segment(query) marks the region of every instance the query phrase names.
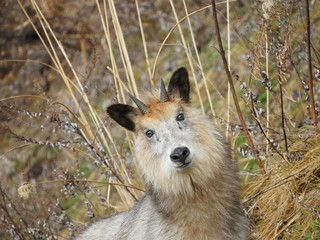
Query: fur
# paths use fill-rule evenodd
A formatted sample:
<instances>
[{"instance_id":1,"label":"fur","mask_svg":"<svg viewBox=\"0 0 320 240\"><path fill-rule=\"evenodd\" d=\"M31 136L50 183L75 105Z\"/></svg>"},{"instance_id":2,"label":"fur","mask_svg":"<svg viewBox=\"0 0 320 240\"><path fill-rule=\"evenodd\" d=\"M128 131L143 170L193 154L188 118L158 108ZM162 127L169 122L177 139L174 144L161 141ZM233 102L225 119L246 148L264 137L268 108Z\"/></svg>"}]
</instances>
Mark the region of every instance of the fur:
<instances>
[{"instance_id":1,"label":"fur","mask_svg":"<svg viewBox=\"0 0 320 240\"><path fill-rule=\"evenodd\" d=\"M229 240L247 240L248 221L240 205L240 183L236 164L232 159L229 152L229 147L216 127L209 118L189 105L189 81L187 71L183 68L179 68L173 75L170 81L168 90L170 101L164 103L159 101L159 91L154 91L142 100L148 108L146 115L127 105L117 104L108 108L109 115L121 125L135 133L135 153L148 190L143 198L131 209L94 223L79 236L78 240L100 239L105 240L109 239L126 240L133 239L142 240L153 239L192 240L196 239ZM173 151L180 147L187 148L190 152L182 164L174 162L170 157ZM183 118L179 119L178 114L183 114Z\"/></svg>"}]
</instances>

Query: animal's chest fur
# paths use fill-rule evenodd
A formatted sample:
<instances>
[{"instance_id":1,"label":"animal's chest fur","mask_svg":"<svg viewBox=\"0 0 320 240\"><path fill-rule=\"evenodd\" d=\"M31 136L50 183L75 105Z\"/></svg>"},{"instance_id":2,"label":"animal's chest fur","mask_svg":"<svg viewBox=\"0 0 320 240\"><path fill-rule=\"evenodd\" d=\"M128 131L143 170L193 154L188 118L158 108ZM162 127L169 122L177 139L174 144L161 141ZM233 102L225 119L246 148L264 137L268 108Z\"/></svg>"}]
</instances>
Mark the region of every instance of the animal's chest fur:
<instances>
[{"instance_id":1,"label":"animal's chest fur","mask_svg":"<svg viewBox=\"0 0 320 240\"><path fill-rule=\"evenodd\" d=\"M200 239L210 239L219 240L226 239L221 237L221 233L226 226L223 226L223 222L222 217L220 212L219 214L219 203L214 200L212 194L205 192L201 192L201 194L196 195L192 197L181 197L163 199L157 199L160 203L159 207L163 209L163 216L172 223L169 225L174 225L179 231L178 235L182 235L182 239L188 240Z\"/></svg>"}]
</instances>

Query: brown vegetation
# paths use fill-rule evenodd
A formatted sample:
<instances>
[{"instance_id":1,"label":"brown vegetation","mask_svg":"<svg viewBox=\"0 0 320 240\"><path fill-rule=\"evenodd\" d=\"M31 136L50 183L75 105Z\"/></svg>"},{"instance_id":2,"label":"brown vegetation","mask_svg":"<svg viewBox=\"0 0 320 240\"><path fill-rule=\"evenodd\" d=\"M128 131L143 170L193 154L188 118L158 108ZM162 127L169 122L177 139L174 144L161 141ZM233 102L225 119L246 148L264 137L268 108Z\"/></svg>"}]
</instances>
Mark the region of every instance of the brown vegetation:
<instances>
[{"instance_id":1,"label":"brown vegetation","mask_svg":"<svg viewBox=\"0 0 320 240\"><path fill-rule=\"evenodd\" d=\"M319 145L320 57L320 19L318 15L319 1L276 0L254 1L216 1L216 12L221 39L233 84L243 123L239 119L237 111L231 98L231 92L219 52L211 1L150 1L144 0L128 1L81 1L5 0L0 9L0 200L0 239L67 239L76 235L89 221L129 207L144 193L140 175L136 170L136 160L132 156L132 136L119 128L106 116L105 108L115 102L128 103L127 91L136 96L139 89L148 88L159 84L160 77L167 81L173 69L184 66L189 70L193 87L192 104L211 116L228 138L233 150L232 154L239 163L244 184L244 203L252 222L252 239L320 239ZM247 128L247 137L243 132Z\"/></svg>"}]
</instances>

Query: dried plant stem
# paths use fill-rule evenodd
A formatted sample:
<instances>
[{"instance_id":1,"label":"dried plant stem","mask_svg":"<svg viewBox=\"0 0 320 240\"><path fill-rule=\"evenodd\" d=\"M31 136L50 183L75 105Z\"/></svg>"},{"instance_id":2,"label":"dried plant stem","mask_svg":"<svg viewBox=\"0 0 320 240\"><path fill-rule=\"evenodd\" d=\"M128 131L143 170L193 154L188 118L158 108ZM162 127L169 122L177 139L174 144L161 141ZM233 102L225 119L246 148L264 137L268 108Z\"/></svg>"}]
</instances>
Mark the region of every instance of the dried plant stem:
<instances>
[{"instance_id":1,"label":"dried plant stem","mask_svg":"<svg viewBox=\"0 0 320 240\"><path fill-rule=\"evenodd\" d=\"M46 43L41 35L33 23L30 17L19 0L18 1L20 6L32 26L40 38L43 45L46 49L52 60L54 64L58 70L63 80L66 85L76 107L80 114L80 118L84 125L86 130L86 134L89 134L88 138L92 139L94 134L93 135L92 129L89 128L89 123L87 118L82 110L78 101L71 86L71 85L76 86L67 76L65 72L61 62L55 49L52 39L50 37L50 33L54 40L61 50L64 55L65 53L60 41L56 37L51 27L44 16L40 8L35 0L31 0L33 7L37 14L38 18L47 40L48 44ZM80 84L77 89L84 98L85 102L90 105L87 98L83 88L81 84ZM79 85L80 82L72 66L71 65L71 70L75 75L76 81ZM66 59L69 65L70 65L70 60ZM51 47L51 52L50 50Z\"/></svg>"},{"instance_id":2,"label":"dried plant stem","mask_svg":"<svg viewBox=\"0 0 320 240\"><path fill-rule=\"evenodd\" d=\"M313 126L317 127L317 114L315 109L315 105L313 87L313 73L312 66L311 47L311 43L310 30L311 32L310 21L309 2L309 0L305 0L306 6L306 10L307 30L307 42L308 60L309 80L310 97L311 113L313 121Z\"/></svg>"},{"instance_id":3,"label":"dried plant stem","mask_svg":"<svg viewBox=\"0 0 320 240\"><path fill-rule=\"evenodd\" d=\"M196 90L199 100L202 112L203 113L205 113L204 108L204 106L200 91L197 80L194 67L193 64L191 54L188 46L187 45L182 29L180 24L178 24L178 28L180 35L181 41L187 56L188 61L191 69L191 73L193 77L196 89ZM172 0L170 0L171 7L172 9L177 23L179 23L179 21L175 8L174 4Z\"/></svg>"},{"instance_id":4,"label":"dried plant stem","mask_svg":"<svg viewBox=\"0 0 320 240\"><path fill-rule=\"evenodd\" d=\"M266 156L265 166L267 169L268 165L268 158L269 148L270 130L270 92L268 88L266 88L266 128ZM269 71L269 52L268 35L267 30L266 28L265 39L265 48L266 70L266 74L270 82Z\"/></svg>"},{"instance_id":5,"label":"dried plant stem","mask_svg":"<svg viewBox=\"0 0 320 240\"><path fill-rule=\"evenodd\" d=\"M292 181L290 178L294 177L298 174L306 169L311 165L309 164L301 169L285 177L274 183L274 184L267 187L261 190L253 195L249 198L244 200L243 203L248 202L262 194L275 188ZM291 180L288 180L289 179Z\"/></svg>"},{"instance_id":6,"label":"dried plant stem","mask_svg":"<svg viewBox=\"0 0 320 240\"><path fill-rule=\"evenodd\" d=\"M212 101L208 86L206 77L204 73L202 64L200 58L196 43L192 28L188 10L187 7L187 3L186 5L185 0L183 0L183 3L187 19L189 30L191 37L193 45L194 50L196 55L197 61L198 66L201 72L201 73L205 88L209 103L211 111L211 112L214 116L216 115L212 104ZM215 122L217 123L217 121L215 118Z\"/></svg>"},{"instance_id":7,"label":"dried plant stem","mask_svg":"<svg viewBox=\"0 0 320 240\"><path fill-rule=\"evenodd\" d=\"M4 156L11 152L16 150L19 149L26 147L27 147L33 144L34 143L25 143L27 144L23 144L12 148L8 150L0 155L0 159Z\"/></svg>"},{"instance_id":8,"label":"dried plant stem","mask_svg":"<svg viewBox=\"0 0 320 240\"><path fill-rule=\"evenodd\" d=\"M14 230L17 235L17 239L22 239L22 240L26 239L22 233L20 229L19 224L16 223L15 218L14 220L10 214L10 212L8 209L9 204L6 204L6 200L5 200L7 196L6 195L5 191L0 187L0 190L2 201L0 201L0 210L1 208L3 213L2 218L2 222L6 217L7 221L10 221L11 226ZM10 204L11 208L13 206L11 202ZM22 220L26 225L26 223L22 218Z\"/></svg>"},{"instance_id":9,"label":"dried plant stem","mask_svg":"<svg viewBox=\"0 0 320 240\"><path fill-rule=\"evenodd\" d=\"M125 104L125 99L123 95L123 90L122 86L118 83L121 82L118 71L118 67L114 56L111 38L108 21L108 14L106 0L103 1L103 12L100 6L98 0L96 0L96 3L103 29L107 43L109 53L111 62L111 71L109 66L107 68L112 74L115 80L115 86L118 92L120 91L122 98L122 100ZM132 88L130 88L130 92L133 92ZM129 85L128 83L128 87L131 87L130 83ZM104 11L105 15L104 17L103 14ZM119 84L119 88L117 87Z\"/></svg>"},{"instance_id":10,"label":"dried plant stem","mask_svg":"<svg viewBox=\"0 0 320 240\"><path fill-rule=\"evenodd\" d=\"M141 32L142 42L144 50L146 62L148 74L149 76L150 84L153 85L152 78L151 69L149 59L145 37L142 23L140 13L138 2L138 0L135 0L135 3L138 17L140 32Z\"/></svg>"},{"instance_id":11,"label":"dried plant stem","mask_svg":"<svg viewBox=\"0 0 320 240\"><path fill-rule=\"evenodd\" d=\"M226 1L227 13L227 51L228 63L229 71L231 71L231 50L230 31L230 11L229 0ZM227 102L227 122L231 122L231 110L230 112L231 104L231 93L230 84L228 81L228 85ZM230 125L228 124L227 123L226 136L227 141L229 138Z\"/></svg>"},{"instance_id":12,"label":"dried plant stem","mask_svg":"<svg viewBox=\"0 0 320 240\"><path fill-rule=\"evenodd\" d=\"M132 85L136 86L135 79L131 79L132 84L130 84L130 78L128 78L127 72L131 72L133 70L126 70L126 64L124 64L128 80L128 89L127 87L120 78L118 68L113 50L109 25L108 18L108 13L106 0L103 1L103 12L100 7L99 2L96 0L96 3L99 13L103 27L105 36L107 41L108 48L110 55L111 63L112 67L111 68L107 66L107 69L111 72L114 77L115 81L115 87L117 92L120 92L121 102L126 103L126 100L124 91L133 93L135 92L131 86ZM127 182L131 184L131 180L127 172L124 162L120 161L122 172L125 174ZM115 148L113 149L117 149L115 145L112 137L108 129L101 123L102 127L107 134L110 140ZM130 138L127 132L126 135L128 144L131 146L130 142ZM116 152L118 159L122 159L119 152L116 150ZM122 188L117 188L121 198L122 192ZM127 52L126 46L124 43L123 47L125 48L122 52ZM116 13L112 15L113 18L117 18ZM115 29L119 28L121 32L121 28L119 25L118 27L114 26ZM137 166L136 160L134 159L135 166ZM117 21L113 21L113 25L115 25ZM110 188L108 188L108 193L110 193ZM131 204L131 201L125 202ZM124 62L124 58L122 58L123 64ZM110 6L110 0L109 3L109 7L112 9ZM102 16L104 12L104 17ZM128 61L130 62L130 58ZM117 34L120 35L122 34Z\"/></svg>"},{"instance_id":13,"label":"dried plant stem","mask_svg":"<svg viewBox=\"0 0 320 240\"><path fill-rule=\"evenodd\" d=\"M201 72L201 73L205 88L209 103L211 111L214 116L216 115L212 104L212 101L208 86L206 77L204 73L202 64L200 58L196 43L192 28L188 10L187 5L185 2L185 0L183 0L183 3L187 19L189 30L191 37L193 45L193 48L195 52L198 66ZM217 123L217 121L215 118L215 122Z\"/></svg>"},{"instance_id":14,"label":"dried plant stem","mask_svg":"<svg viewBox=\"0 0 320 240\"><path fill-rule=\"evenodd\" d=\"M5 200L9 202L9 204L4 204L7 206L9 206L10 203L10 208L12 208L16 214L20 217L21 221L24 225L25 227L29 227L28 223L27 222L21 214L15 205L12 201L12 200L9 196L0 185L0 190L2 197L4 203Z\"/></svg>"},{"instance_id":15,"label":"dried plant stem","mask_svg":"<svg viewBox=\"0 0 320 240\"><path fill-rule=\"evenodd\" d=\"M96 5L99 12L100 17L107 42L108 50L110 55L111 63L111 68L107 66L107 69L111 72L114 77L116 91L120 93L120 102L126 103L126 100L124 91L130 92L137 95L136 87L135 78L130 77L132 72L131 65L129 57L123 57L128 55L125 43L119 39L123 39L121 27L117 19L117 15L114 11L115 11L115 7L110 5L114 4L109 1L108 2L111 14L112 22L114 26L114 29L117 29L116 36L118 44L121 48L121 54L120 55L128 81L127 87L123 82L120 77L114 53L114 46L112 45L111 36L108 18L107 0L103 0L103 9L101 9L99 2L96 0ZM128 183L131 184L131 180L127 172L124 162L122 159L121 155L118 151L108 128L107 129L101 121L102 129L106 132L108 137L114 146L115 152L117 156L120 160L120 167L122 168L117 170L124 174ZM127 199L123 201L126 205L131 205L132 203L131 199L128 199L126 192L116 186L118 192L122 200L123 199ZM127 138L127 141L130 145L130 138L128 134L126 134ZM109 197L110 191L110 186L107 191ZM111 158L114 163L114 161L111 154ZM135 195L132 199L136 199ZM120 45L120 40L123 43ZM108 147L107 143L104 144ZM134 158L135 166L136 162ZM133 195L130 193L131 197ZM122 183L122 181L119 182Z\"/></svg>"},{"instance_id":16,"label":"dried plant stem","mask_svg":"<svg viewBox=\"0 0 320 240\"><path fill-rule=\"evenodd\" d=\"M285 143L285 147L287 154L288 152L288 144L286 132L285 127L285 122L284 109L283 96L282 83L279 78L280 93L280 97L281 111L281 115L282 129L284 137Z\"/></svg>"},{"instance_id":17,"label":"dried plant stem","mask_svg":"<svg viewBox=\"0 0 320 240\"><path fill-rule=\"evenodd\" d=\"M208 5L206 6L201 8L194 11L190 13L186 16L182 17L169 31L164 39L160 45L160 47L156 55L152 68L152 79L154 78L155 74L156 67L158 63L158 61L160 54L162 51L165 44L169 38L176 27L189 17L202 11L204 11L212 7L210 6L212 5ZM224 2L219 2L218 5L221 4L226 3ZM229 2L233 2L236 0L232 0Z\"/></svg>"},{"instance_id":18,"label":"dried plant stem","mask_svg":"<svg viewBox=\"0 0 320 240\"><path fill-rule=\"evenodd\" d=\"M38 35L51 58L55 66L64 82L80 116L79 118L70 110L69 112L74 116L78 123L82 123L79 130L82 137L91 148L96 150L98 144L105 147L110 158L110 162L103 161L104 165L114 173L120 183L131 182L123 162L124 161L120 161L120 166L115 160L113 156L114 155L101 128L107 133L107 135L115 149L115 144L109 130L104 125L96 111L93 107L75 70L62 44L58 39L40 8L36 0L31 0L32 5L37 15L46 39L46 42L33 23L30 17L19 0L18 1L20 6ZM119 46L120 46L124 64L129 75L129 82L131 81L135 91L136 90L135 83L131 69L130 60L128 56L122 34L120 25L117 20L117 16L115 12L112 12L113 8L112 9L113 4L111 2L111 11L115 26ZM126 198L128 202L132 203L136 198L135 194L130 189L126 188L119 188L116 186L120 196ZM73 80L67 77L66 72L58 55L56 48L60 50L67 64L70 68L74 78ZM89 111L85 114L76 95L77 92L88 108ZM97 150L97 154L102 161L104 158L104 154L99 154ZM118 151L114 151L117 155L118 159L122 160L122 159ZM56 44L59 47L55 47ZM125 176L125 182L123 176Z\"/></svg>"},{"instance_id":19,"label":"dried plant stem","mask_svg":"<svg viewBox=\"0 0 320 240\"><path fill-rule=\"evenodd\" d=\"M118 102L120 99L120 102L126 103L125 92L124 94L124 87L126 92L132 92L133 94L133 91L130 84L128 84L128 87L124 84L119 75L118 67L116 61L115 56L113 52L114 46L113 48L111 37L108 19L108 15L107 6L106 0L103 1L103 12L102 11L99 4L98 0L96 0L96 4L98 9L101 20L103 26L105 37L107 41L108 49L110 56L111 64L111 68L108 66L106 67L112 74L114 78L115 87L120 96L116 98ZM104 13L105 17L103 17L103 13Z\"/></svg>"},{"instance_id":20,"label":"dried plant stem","mask_svg":"<svg viewBox=\"0 0 320 240\"><path fill-rule=\"evenodd\" d=\"M133 90L133 92L137 97L139 93L137 89L136 82L134 76L131 62L124 38L122 29L119 20L117 12L113 0L108 0L108 2L113 23L114 29L115 27L115 32L118 44L120 48L120 53L126 74L129 83L132 84Z\"/></svg>"},{"instance_id":21,"label":"dried plant stem","mask_svg":"<svg viewBox=\"0 0 320 240\"><path fill-rule=\"evenodd\" d=\"M316 58L317 58L318 64L320 64L320 58L319 53L316 48L315 48L313 43L311 41L311 47L314 53Z\"/></svg>"},{"instance_id":22,"label":"dried plant stem","mask_svg":"<svg viewBox=\"0 0 320 240\"><path fill-rule=\"evenodd\" d=\"M212 4L213 14L215 29L216 34L219 47L219 52L223 61L224 67L225 70L227 75L230 86L231 91L235 105L237 113L243 129L253 153L256 161L259 167L262 174L265 174L266 172L262 163L255 148L254 144L247 127L244 120L239 104L235 89L233 83L232 77L228 67L228 65L222 43L217 15L215 0L212 0Z\"/></svg>"},{"instance_id":23,"label":"dried plant stem","mask_svg":"<svg viewBox=\"0 0 320 240\"><path fill-rule=\"evenodd\" d=\"M57 72L58 74L59 72L59 70L48 64L44 62L37 60L31 59L25 58L27 59L16 59L4 60L0 60L0 62L26 62L24 63L30 62L37 63L49 68Z\"/></svg>"},{"instance_id":24,"label":"dried plant stem","mask_svg":"<svg viewBox=\"0 0 320 240\"><path fill-rule=\"evenodd\" d=\"M185 16L178 21L170 30L166 36L161 44L159 49L156 55L152 69L152 80L154 77L156 68L160 54L161 53L163 48L165 44L169 38L174 29L186 19L190 16L199 12L207 9L211 7L210 6L211 5L206 6L193 12L192 12L186 16Z\"/></svg>"},{"instance_id":25,"label":"dried plant stem","mask_svg":"<svg viewBox=\"0 0 320 240\"><path fill-rule=\"evenodd\" d=\"M255 110L254 104L252 100L251 101L252 105L251 108L252 108L251 110L255 119L260 130L266 139L266 144L271 146L272 149L280 155L283 160L287 161L287 160L283 154L273 145L269 137L264 130L261 124L257 114Z\"/></svg>"},{"instance_id":26,"label":"dried plant stem","mask_svg":"<svg viewBox=\"0 0 320 240\"><path fill-rule=\"evenodd\" d=\"M39 184L56 183L74 182L89 183L103 184L105 185L118 186L135 189L136 190L144 192L145 190L141 188L131 185L118 183L112 182L101 181L93 180L75 179L55 179L57 180L53 180L34 182L29 182L23 184L30 184L34 185Z\"/></svg>"}]
</instances>

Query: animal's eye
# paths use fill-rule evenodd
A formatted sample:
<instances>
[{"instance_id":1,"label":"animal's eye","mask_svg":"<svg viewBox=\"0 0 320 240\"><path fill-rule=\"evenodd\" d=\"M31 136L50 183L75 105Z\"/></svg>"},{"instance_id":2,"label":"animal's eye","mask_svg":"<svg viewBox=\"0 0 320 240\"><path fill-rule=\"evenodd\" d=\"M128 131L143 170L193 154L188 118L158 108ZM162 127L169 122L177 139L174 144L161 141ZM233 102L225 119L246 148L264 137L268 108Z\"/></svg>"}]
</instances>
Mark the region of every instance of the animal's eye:
<instances>
[{"instance_id":1,"label":"animal's eye","mask_svg":"<svg viewBox=\"0 0 320 240\"><path fill-rule=\"evenodd\" d=\"M183 113L179 113L176 118L177 121L183 121L185 118Z\"/></svg>"},{"instance_id":2,"label":"animal's eye","mask_svg":"<svg viewBox=\"0 0 320 240\"><path fill-rule=\"evenodd\" d=\"M148 138L150 138L154 135L154 131L150 130L147 130L145 133Z\"/></svg>"}]
</instances>

